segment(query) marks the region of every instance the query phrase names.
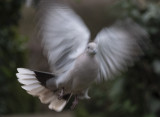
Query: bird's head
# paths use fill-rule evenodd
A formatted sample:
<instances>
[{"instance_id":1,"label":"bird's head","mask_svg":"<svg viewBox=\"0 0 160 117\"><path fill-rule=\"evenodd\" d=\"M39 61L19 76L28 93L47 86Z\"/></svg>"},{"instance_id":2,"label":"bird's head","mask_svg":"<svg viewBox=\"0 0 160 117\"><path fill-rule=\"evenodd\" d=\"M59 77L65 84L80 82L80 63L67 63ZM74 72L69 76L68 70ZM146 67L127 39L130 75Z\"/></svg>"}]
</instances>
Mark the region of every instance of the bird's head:
<instances>
[{"instance_id":1,"label":"bird's head","mask_svg":"<svg viewBox=\"0 0 160 117\"><path fill-rule=\"evenodd\" d=\"M86 50L89 55L95 55L97 52L97 47L96 43L92 42L90 43L89 43Z\"/></svg>"}]
</instances>

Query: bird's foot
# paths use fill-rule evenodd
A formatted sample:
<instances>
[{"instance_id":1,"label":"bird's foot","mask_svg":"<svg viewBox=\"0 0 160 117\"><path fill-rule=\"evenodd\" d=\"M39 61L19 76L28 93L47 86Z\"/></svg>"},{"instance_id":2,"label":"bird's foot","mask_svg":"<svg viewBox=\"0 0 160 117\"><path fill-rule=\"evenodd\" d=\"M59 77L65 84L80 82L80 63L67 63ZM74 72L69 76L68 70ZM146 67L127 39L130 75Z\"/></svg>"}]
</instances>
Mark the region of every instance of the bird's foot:
<instances>
[{"instance_id":1,"label":"bird's foot","mask_svg":"<svg viewBox=\"0 0 160 117\"><path fill-rule=\"evenodd\" d=\"M59 93L58 95L58 99L61 100L63 98L64 94L64 88L62 88Z\"/></svg>"},{"instance_id":2,"label":"bird's foot","mask_svg":"<svg viewBox=\"0 0 160 117\"><path fill-rule=\"evenodd\" d=\"M78 96L76 95L71 107L71 110L75 109L75 108L78 103Z\"/></svg>"}]
</instances>

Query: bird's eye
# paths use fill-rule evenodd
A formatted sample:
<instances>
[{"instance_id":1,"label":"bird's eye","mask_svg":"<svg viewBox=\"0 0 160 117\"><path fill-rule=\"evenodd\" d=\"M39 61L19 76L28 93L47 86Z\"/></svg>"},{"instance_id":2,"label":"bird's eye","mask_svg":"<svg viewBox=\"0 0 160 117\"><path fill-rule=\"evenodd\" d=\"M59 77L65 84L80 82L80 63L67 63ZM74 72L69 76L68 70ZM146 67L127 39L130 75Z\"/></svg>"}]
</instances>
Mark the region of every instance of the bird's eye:
<instances>
[{"instance_id":1,"label":"bird's eye","mask_svg":"<svg viewBox=\"0 0 160 117\"><path fill-rule=\"evenodd\" d=\"M89 49L91 47L88 46L87 48Z\"/></svg>"}]
</instances>

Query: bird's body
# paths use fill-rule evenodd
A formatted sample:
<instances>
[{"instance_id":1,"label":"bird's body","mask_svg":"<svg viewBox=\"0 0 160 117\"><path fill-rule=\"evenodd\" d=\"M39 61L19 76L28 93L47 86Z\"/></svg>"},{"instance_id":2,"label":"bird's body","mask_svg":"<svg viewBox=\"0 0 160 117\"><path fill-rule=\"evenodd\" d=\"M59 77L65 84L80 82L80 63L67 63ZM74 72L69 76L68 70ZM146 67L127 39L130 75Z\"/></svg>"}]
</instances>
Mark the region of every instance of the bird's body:
<instances>
[{"instance_id":1,"label":"bird's body","mask_svg":"<svg viewBox=\"0 0 160 117\"><path fill-rule=\"evenodd\" d=\"M89 99L88 93L88 89L94 81L102 81L102 79L107 80L120 72L124 70L129 66L136 60L138 56L142 54L142 47L147 41L142 40L147 38L147 34L145 30L131 20L127 20L123 22L118 22L114 25L108 28L104 28L98 33L93 42L89 43L90 36L90 32L89 30L81 19L69 6L57 3L56 4L51 0L43 0L40 3L40 22L37 24L40 24L40 32L42 39L42 44L44 47L44 51L48 58L52 73L43 72L22 68L17 69L19 73L16 74L19 82L23 84L22 88L26 90L31 95L39 97L42 103L49 104L49 108L58 112L62 111L65 106L69 100L71 96L75 96L75 100L72 107L77 103L77 99Z\"/></svg>"},{"instance_id":2,"label":"bird's body","mask_svg":"<svg viewBox=\"0 0 160 117\"><path fill-rule=\"evenodd\" d=\"M61 77L57 78L58 79L53 78L47 81L47 87L52 90L60 89L64 89L64 94L72 93L74 95L81 96L79 97L89 98L82 95L84 94L85 96L85 92L88 91L88 87L95 81L98 75L98 70L99 68L98 63L95 56L96 56L96 54L92 54L92 52L89 52L86 48L86 51L84 53L77 57L75 62L74 65L70 71L66 73L65 77ZM92 42L91 45L92 47ZM94 48L96 48L95 46Z\"/></svg>"},{"instance_id":3,"label":"bird's body","mask_svg":"<svg viewBox=\"0 0 160 117\"><path fill-rule=\"evenodd\" d=\"M72 71L71 72L67 81L65 84L66 84L66 89L68 89L68 90L73 92L75 94L81 93L82 92L88 88L93 81L97 78L98 70L98 64L94 55L93 56L88 54L89 53L84 53L78 57L75 62L75 64ZM72 85L67 85L70 84Z\"/></svg>"}]
</instances>

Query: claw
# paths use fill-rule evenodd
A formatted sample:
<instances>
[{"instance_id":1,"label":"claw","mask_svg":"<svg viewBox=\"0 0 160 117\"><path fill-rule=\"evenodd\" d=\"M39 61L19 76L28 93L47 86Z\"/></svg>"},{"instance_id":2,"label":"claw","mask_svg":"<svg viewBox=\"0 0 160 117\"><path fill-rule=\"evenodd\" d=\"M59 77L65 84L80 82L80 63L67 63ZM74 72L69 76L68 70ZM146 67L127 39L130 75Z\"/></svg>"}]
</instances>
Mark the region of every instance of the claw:
<instances>
[{"instance_id":1,"label":"claw","mask_svg":"<svg viewBox=\"0 0 160 117\"><path fill-rule=\"evenodd\" d=\"M64 94L64 89L63 87L60 91L60 93L58 95L58 99L61 100L63 98Z\"/></svg>"},{"instance_id":2,"label":"claw","mask_svg":"<svg viewBox=\"0 0 160 117\"><path fill-rule=\"evenodd\" d=\"M71 107L71 110L75 109L75 108L79 101L78 100L78 96L76 95Z\"/></svg>"}]
</instances>

